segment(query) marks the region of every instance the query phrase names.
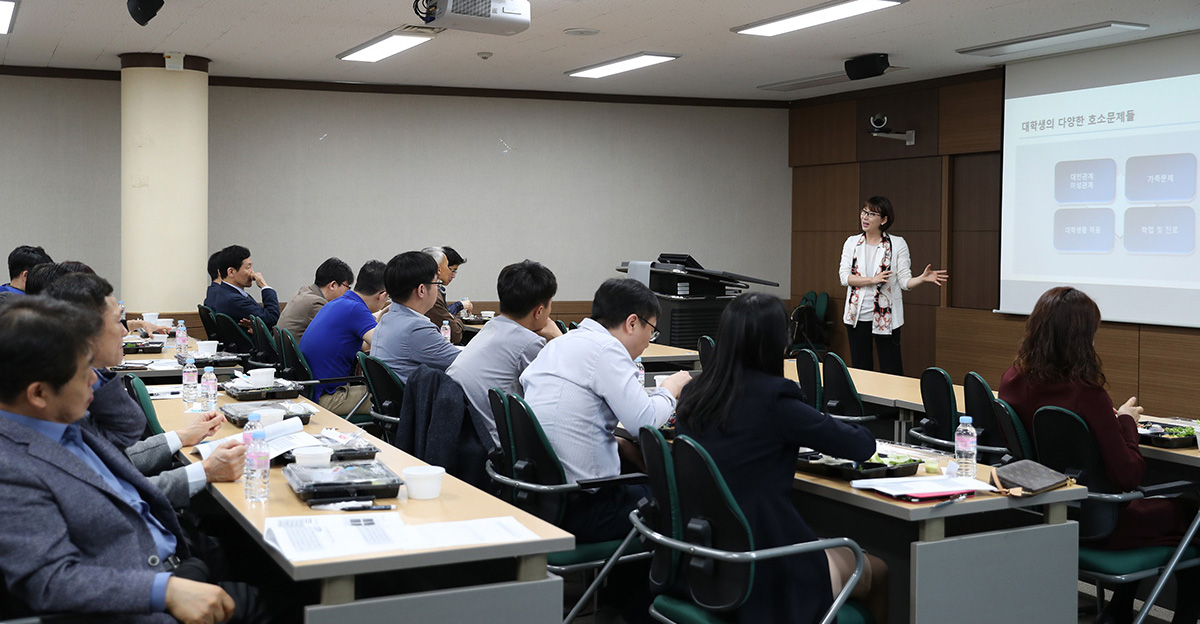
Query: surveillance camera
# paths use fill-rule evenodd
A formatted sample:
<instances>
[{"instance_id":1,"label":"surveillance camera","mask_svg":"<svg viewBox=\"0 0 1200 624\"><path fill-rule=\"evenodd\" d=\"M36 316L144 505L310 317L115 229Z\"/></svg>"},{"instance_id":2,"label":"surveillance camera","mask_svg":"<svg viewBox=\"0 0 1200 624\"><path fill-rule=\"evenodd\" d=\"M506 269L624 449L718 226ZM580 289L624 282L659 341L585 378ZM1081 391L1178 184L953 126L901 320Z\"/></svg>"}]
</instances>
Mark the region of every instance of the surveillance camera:
<instances>
[{"instance_id":1,"label":"surveillance camera","mask_svg":"<svg viewBox=\"0 0 1200 624\"><path fill-rule=\"evenodd\" d=\"M880 113L877 113L868 118L873 128L877 131L884 131L888 120L887 116Z\"/></svg>"},{"instance_id":2,"label":"surveillance camera","mask_svg":"<svg viewBox=\"0 0 1200 624\"><path fill-rule=\"evenodd\" d=\"M482 51L484 52L478 52L477 55L480 58L485 61L489 59L493 56L493 52Z\"/></svg>"}]
</instances>

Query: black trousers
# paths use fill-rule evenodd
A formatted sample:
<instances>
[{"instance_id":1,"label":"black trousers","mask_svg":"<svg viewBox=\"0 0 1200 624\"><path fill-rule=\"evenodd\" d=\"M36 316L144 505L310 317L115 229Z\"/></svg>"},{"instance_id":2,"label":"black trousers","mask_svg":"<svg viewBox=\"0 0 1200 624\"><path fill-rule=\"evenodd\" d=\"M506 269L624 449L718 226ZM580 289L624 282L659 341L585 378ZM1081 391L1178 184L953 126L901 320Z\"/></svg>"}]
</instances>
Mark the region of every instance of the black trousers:
<instances>
[{"instance_id":1,"label":"black trousers","mask_svg":"<svg viewBox=\"0 0 1200 624\"><path fill-rule=\"evenodd\" d=\"M901 328L893 329L891 335L876 335L872 333L872 321L859 321L855 326L846 325L850 349L852 367L865 370L875 370L872 343L879 356L881 372L898 375L903 375L903 370L901 352Z\"/></svg>"}]
</instances>

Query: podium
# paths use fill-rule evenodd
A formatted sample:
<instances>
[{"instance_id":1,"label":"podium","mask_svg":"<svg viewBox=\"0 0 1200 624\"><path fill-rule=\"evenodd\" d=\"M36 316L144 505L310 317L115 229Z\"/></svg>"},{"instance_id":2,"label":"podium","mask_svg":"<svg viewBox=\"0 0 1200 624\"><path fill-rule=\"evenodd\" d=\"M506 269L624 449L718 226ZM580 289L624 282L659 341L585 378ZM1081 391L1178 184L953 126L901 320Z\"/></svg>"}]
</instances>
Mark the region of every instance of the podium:
<instances>
[{"instance_id":1,"label":"podium","mask_svg":"<svg viewBox=\"0 0 1200 624\"><path fill-rule=\"evenodd\" d=\"M623 262L615 269L641 279L648 279L648 285L658 298L661 310L657 325L660 334L656 343L687 349L696 349L699 338L705 335L715 337L721 314L730 301L753 283L762 285L778 287L776 282L723 271L704 269L691 255L662 253L655 262Z\"/></svg>"}]
</instances>

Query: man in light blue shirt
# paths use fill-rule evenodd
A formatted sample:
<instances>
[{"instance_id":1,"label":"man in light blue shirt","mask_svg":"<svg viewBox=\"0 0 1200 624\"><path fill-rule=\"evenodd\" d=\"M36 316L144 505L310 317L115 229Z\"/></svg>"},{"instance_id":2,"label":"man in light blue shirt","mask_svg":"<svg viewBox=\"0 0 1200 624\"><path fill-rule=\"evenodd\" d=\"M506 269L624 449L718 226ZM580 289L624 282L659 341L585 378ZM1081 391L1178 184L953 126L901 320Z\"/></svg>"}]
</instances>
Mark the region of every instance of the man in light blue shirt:
<instances>
[{"instance_id":1,"label":"man in light blue shirt","mask_svg":"<svg viewBox=\"0 0 1200 624\"><path fill-rule=\"evenodd\" d=\"M437 301L442 281L437 278L438 263L425 252L411 251L394 256L388 263L384 275L385 287L393 302L390 311L382 316L375 329L371 347L371 355L378 358L391 368L403 382L407 383L408 377L417 367L424 365L444 372L458 356L461 350L449 343L441 334L439 329L425 315Z\"/></svg>"},{"instance_id":2,"label":"man in light blue shirt","mask_svg":"<svg viewBox=\"0 0 1200 624\"><path fill-rule=\"evenodd\" d=\"M656 296L646 285L632 279L611 279L603 283L594 295L591 316L576 329L549 343L519 378L527 400L563 466L568 482L617 476L620 472L618 442L613 433L619 423L635 436L642 426L661 427L672 415L679 393L691 378L687 372L675 373L649 395L638 380L635 360L658 334L655 328L660 309ZM620 539L630 530L628 515L642 496L650 496L647 485L616 485L570 495L562 528L575 534L581 543Z\"/></svg>"},{"instance_id":3,"label":"man in light blue shirt","mask_svg":"<svg viewBox=\"0 0 1200 624\"><path fill-rule=\"evenodd\" d=\"M29 272L35 265L53 262L49 255L40 247L23 245L14 249L7 258L10 282L0 286L0 293L11 293L19 295L25 295L25 284Z\"/></svg>"}]
</instances>

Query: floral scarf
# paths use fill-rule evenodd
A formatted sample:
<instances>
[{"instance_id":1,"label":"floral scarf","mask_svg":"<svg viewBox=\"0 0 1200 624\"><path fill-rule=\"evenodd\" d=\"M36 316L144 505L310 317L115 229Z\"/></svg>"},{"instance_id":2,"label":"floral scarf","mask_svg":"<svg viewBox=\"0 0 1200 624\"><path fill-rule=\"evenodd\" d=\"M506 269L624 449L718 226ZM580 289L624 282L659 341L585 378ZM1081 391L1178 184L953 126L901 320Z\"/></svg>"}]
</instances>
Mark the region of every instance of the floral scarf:
<instances>
[{"instance_id":1,"label":"floral scarf","mask_svg":"<svg viewBox=\"0 0 1200 624\"><path fill-rule=\"evenodd\" d=\"M892 310L890 299L885 290L887 282L882 282L875 285L873 308L872 333L887 335L891 335ZM889 234L883 233L880 247L879 262L875 274L890 270L892 248ZM856 325L860 303L860 288L852 288L849 303L846 310L845 323L849 325ZM861 277L865 275L859 265L859 254L865 244L865 234L858 238L853 254L850 274Z\"/></svg>"}]
</instances>

